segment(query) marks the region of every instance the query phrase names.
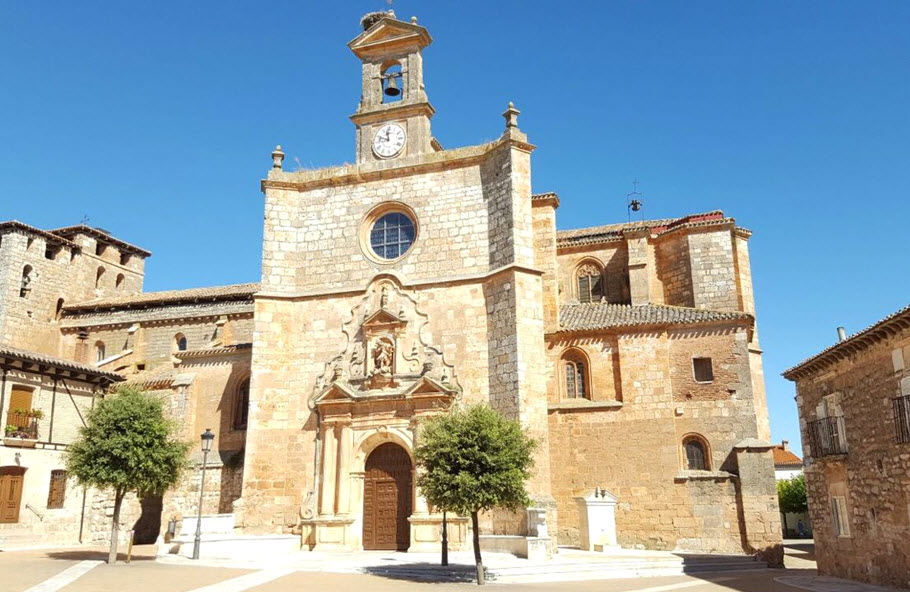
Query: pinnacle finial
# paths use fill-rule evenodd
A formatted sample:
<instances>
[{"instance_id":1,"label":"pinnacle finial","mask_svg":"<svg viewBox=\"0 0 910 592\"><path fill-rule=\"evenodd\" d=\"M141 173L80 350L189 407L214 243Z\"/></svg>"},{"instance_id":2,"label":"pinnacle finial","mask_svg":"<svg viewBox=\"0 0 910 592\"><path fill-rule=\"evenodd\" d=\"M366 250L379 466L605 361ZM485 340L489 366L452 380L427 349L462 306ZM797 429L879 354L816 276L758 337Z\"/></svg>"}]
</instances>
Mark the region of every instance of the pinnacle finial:
<instances>
[{"instance_id":1,"label":"pinnacle finial","mask_svg":"<svg viewBox=\"0 0 910 592\"><path fill-rule=\"evenodd\" d=\"M280 144L275 147L277 148L271 154L273 161L273 170L281 170L282 168L283 162L285 155Z\"/></svg>"},{"instance_id":2,"label":"pinnacle finial","mask_svg":"<svg viewBox=\"0 0 910 592\"><path fill-rule=\"evenodd\" d=\"M415 24L415 26L418 22L418 20L416 16L412 16L410 20L412 24Z\"/></svg>"},{"instance_id":3,"label":"pinnacle finial","mask_svg":"<svg viewBox=\"0 0 910 592\"><path fill-rule=\"evenodd\" d=\"M504 113L502 114L506 121L506 128L518 128L518 116L521 112L515 108L513 102L508 102L508 107Z\"/></svg>"}]
</instances>

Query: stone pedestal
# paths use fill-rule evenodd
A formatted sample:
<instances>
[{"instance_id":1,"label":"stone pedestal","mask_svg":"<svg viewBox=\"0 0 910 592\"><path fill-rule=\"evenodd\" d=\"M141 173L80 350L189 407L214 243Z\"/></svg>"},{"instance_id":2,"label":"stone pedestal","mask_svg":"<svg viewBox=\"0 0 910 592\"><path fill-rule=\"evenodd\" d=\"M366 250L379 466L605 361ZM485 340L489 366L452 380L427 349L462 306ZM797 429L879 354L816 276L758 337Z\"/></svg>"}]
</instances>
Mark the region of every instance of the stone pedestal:
<instances>
[{"instance_id":1,"label":"stone pedestal","mask_svg":"<svg viewBox=\"0 0 910 592\"><path fill-rule=\"evenodd\" d=\"M602 551L608 548L617 546L617 539L615 521L615 508L618 498L605 490L595 489L575 498L578 504L581 525L580 532L582 549L590 551Z\"/></svg>"}]
</instances>

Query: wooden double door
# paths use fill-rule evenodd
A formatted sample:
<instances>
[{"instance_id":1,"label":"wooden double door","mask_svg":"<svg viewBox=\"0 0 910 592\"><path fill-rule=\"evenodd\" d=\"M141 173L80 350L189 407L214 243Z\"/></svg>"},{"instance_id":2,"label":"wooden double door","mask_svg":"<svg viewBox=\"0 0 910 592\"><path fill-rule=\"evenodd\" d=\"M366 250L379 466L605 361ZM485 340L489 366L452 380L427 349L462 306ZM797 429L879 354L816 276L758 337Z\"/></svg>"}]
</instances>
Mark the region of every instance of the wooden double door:
<instances>
[{"instance_id":1,"label":"wooden double door","mask_svg":"<svg viewBox=\"0 0 910 592\"><path fill-rule=\"evenodd\" d=\"M401 446L393 443L386 443L377 447L366 460L364 483L363 533L363 548L369 550L407 550L410 545L410 526L408 520L412 512L412 465L409 455Z\"/></svg>"},{"instance_id":2,"label":"wooden double door","mask_svg":"<svg viewBox=\"0 0 910 592\"><path fill-rule=\"evenodd\" d=\"M18 522L23 487L25 468L14 466L5 466L0 468L0 524L5 523L14 523Z\"/></svg>"}]
</instances>

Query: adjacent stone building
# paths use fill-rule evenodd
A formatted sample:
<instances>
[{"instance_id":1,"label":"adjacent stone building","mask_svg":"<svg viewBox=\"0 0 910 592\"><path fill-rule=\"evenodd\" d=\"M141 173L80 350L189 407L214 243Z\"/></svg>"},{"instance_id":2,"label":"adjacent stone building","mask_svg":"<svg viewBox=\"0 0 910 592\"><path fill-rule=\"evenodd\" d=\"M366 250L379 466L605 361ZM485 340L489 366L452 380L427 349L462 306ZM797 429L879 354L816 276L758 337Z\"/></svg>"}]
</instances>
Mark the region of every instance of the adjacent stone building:
<instances>
[{"instance_id":1,"label":"adjacent stone building","mask_svg":"<svg viewBox=\"0 0 910 592\"><path fill-rule=\"evenodd\" d=\"M425 27L375 12L349 47L361 62L362 93L355 114L355 163L318 170L285 171L280 146L262 186L265 199L262 281L256 284L141 294L141 266L123 280L74 297L62 295L49 271L29 281L30 290L42 289L44 343L26 346L78 361L166 394L189 439L210 426L217 434L218 457L204 512L232 513L238 534L297 533L304 549L438 549L441 515L415 490L413 452L424 418L461 404L483 402L518 420L540 441L529 489L535 504L528 512L486 514L481 525L486 545L527 551L530 545L577 545L581 539L580 499L598 488L616 498L616 539L621 546L760 554L778 562L781 535L748 250L749 232L720 211L566 231L556 230L557 194L531 192L531 154L535 148L518 126L519 111L509 103L501 136L486 144L445 150L431 132L432 107L423 83L423 50L433 41ZM22 308L16 288L30 260L20 250L27 236L81 241L73 261L95 260L99 240L109 260L127 244L89 227L47 232L13 222L20 240L0 248L17 252L5 272L3 311ZM162 500L143 500L145 514L158 514L158 530L174 516L195 513L199 478L194 473ZM467 540L467 525L455 517L450 538L455 547ZM137 267L148 253L133 250L126 262ZM11 328L3 340L14 345L26 338Z\"/></svg>"},{"instance_id":2,"label":"adjacent stone building","mask_svg":"<svg viewBox=\"0 0 910 592\"><path fill-rule=\"evenodd\" d=\"M840 341L783 373L784 377L795 382L804 454L809 506L820 573L879 584L910 588L910 306L847 338L840 329Z\"/></svg>"}]
</instances>

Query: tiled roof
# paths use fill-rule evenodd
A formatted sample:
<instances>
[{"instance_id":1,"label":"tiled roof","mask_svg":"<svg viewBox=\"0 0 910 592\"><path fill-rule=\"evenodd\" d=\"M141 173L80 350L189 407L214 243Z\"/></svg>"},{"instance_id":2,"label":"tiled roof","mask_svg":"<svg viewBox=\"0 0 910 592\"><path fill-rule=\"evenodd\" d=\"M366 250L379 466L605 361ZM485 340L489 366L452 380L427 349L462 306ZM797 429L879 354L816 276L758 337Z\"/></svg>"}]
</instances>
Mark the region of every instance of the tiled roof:
<instances>
[{"instance_id":1,"label":"tiled roof","mask_svg":"<svg viewBox=\"0 0 910 592\"><path fill-rule=\"evenodd\" d=\"M560 308L559 323L561 332L595 330L622 327L704 323L722 321L752 321L751 315L741 312L714 311L683 307L651 304L633 306L629 305L604 303L563 304Z\"/></svg>"},{"instance_id":2,"label":"tiled roof","mask_svg":"<svg viewBox=\"0 0 910 592\"><path fill-rule=\"evenodd\" d=\"M151 252L116 238L107 232L100 229L81 224L51 230L50 232L56 235L67 238L80 234L87 234L92 236L99 240L113 245L124 251L132 253L144 257L149 257Z\"/></svg>"},{"instance_id":3,"label":"tiled roof","mask_svg":"<svg viewBox=\"0 0 910 592\"><path fill-rule=\"evenodd\" d=\"M896 331L910 328L910 304L874 324L823 350L817 354L784 371L782 376L792 381L815 372L828 365L864 349L891 335Z\"/></svg>"},{"instance_id":4,"label":"tiled roof","mask_svg":"<svg viewBox=\"0 0 910 592\"><path fill-rule=\"evenodd\" d=\"M553 192L546 192L544 193L536 194L532 195L532 204L535 202L543 204L546 202L555 202L555 206L558 207L560 202L557 193Z\"/></svg>"},{"instance_id":5,"label":"tiled roof","mask_svg":"<svg viewBox=\"0 0 910 592\"><path fill-rule=\"evenodd\" d=\"M725 217L722 211L716 210L709 212L688 215L680 218L672 218L638 221L577 229L557 231L557 247L564 247L582 245L621 239L625 232L645 230L658 235L686 226L701 226L726 223L735 223L734 219Z\"/></svg>"},{"instance_id":6,"label":"tiled roof","mask_svg":"<svg viewBox=\"0 0 910 592\"><path fill-rule=\"evenodd\" d=\"M9 230L16 230L43 237L53 243L63 245L77 250L81 249L79 245L67 239L52 233L32 226L21 222L17 220L0 222L0 231Z\"/></svg>"},{"instance_id":7,"label":"tiled roof","mask_svg":"<svg viewBox=\"0 0 910 592\"><path fill-rule=\"evenodd\" d=\"M80 363L67 359L34 352L0 344L0 357L9 358L25 362L39 364L87 375L93 377L105 378L111 381L120 381L124 378L118 374L100 369L96 367Z\"/></svg>"},{"instance_id":8,"label":"tiled roof","mask_svg":"<svg viewBox=\"0 0 910 592\"><path fill-rule=\"evenodd\" d=\"M782 445L776 445L772 448L774 463L776 467L795 466L803 466L803 460L799 457L789 450L785 450Z\"/></svg>"},{"instance_id":9,"label":"tiled roof","mask_svg":"<svg viewBox=\"0 0 910 592\"><path fill-rule=\"evenodd\" d=\"M209 302L232 300L250 300L253 294L259 290L259 283L249 283L232 285L145 293L86 301L65 306L63 310L69 313L95 311L105 309L136 308L144 308L156 305L184 303Z\"/></svg>"},{"instance_id":10,"label":"tiled roof","mask_svg":"<svg viewBox=\"0 0 910 592\"><path fill-rule=\"evenodd\" d=\"M252 343L238 343L240 344L226 345L202 349L180 351L175 352L174 356L180 359L185 359L202 358L223 355L228 355L240 352L249 352L252 347Z\"/></svg>"}]
</instances>

